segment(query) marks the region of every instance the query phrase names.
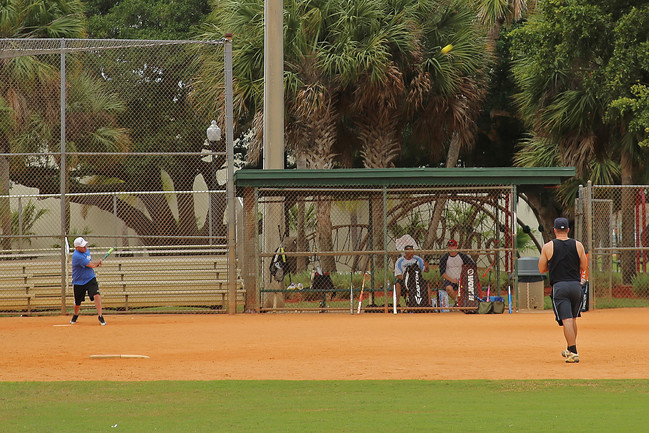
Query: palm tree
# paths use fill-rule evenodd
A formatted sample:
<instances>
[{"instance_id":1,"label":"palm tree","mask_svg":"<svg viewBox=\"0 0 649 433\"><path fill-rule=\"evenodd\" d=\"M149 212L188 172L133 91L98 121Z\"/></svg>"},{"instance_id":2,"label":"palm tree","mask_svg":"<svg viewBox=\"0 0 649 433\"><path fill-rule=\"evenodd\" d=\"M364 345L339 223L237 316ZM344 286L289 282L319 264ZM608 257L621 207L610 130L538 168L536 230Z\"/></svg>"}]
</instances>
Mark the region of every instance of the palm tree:
<instances>
[{"instance_id":1,"label":"palm tree","mask_svg":"<svg viewBox=\"0 0 649 433\"><path fill-rule=\"evenodd\" d=\"M485 40L476 21L476 11L461 2L450 1L437 4L431 2L417 9L417 18L422 30L420 59L409 83L408 113L413 132L411 139L422 153L427 153L431 162L444 155L445 167L455 167L462 149L467 149L472 146L476 128L475 122L486 93L486 68L491 58L485 46ZM422 248L432 248L446 203L443 199L437 200ZM441 47L452 44L452 50L442 54Z\"/></svg>"},{"instance_id":2,"label":"palm tree","mask_svg":"<svg viewBox=\"0 0 649 433\"><path fill-rule=\"evenodd\" d=\"M401 152L403 128L407 126L413 130L412 138L427 154L438 155L454 136L452 151L459 154L459 146L468 146L472 141L474 119L484 92L484 68L487 57L475 18L477 13L460 0L391 1L347 0L295 0L284 3L286 145L309 168L332 168L335 164L349 166L353 153L359 153L366 168L392 167ZM203 35L207 39L216 39L230 29L238 29L239 38L235 39L235 118L240 119L239 130L257 126L262 111L263 43L263 3L259 1L240 3L230 0L219 4L214 13L214 25ZM207 110L218 98L219 81L215 82L207 64L197 86L205 96L200 102ZM318 204L320 249L325 250L330 243L327 199L320 197ZM382 249L382 215L377 204L373 217L375 249ZM261 132L255 131L250 157L260 157ZM450 54L441 54L441 47L453 42L455 47Z\"/></svg>"},{"instance_id":3,"label":"palm tree","mask_svg":"<svg viewBox=\"0 0 649 433\"><path fill-rule=\"evenodd\" d=\"M532 0L529 1L525 0L480 0L478 3L478 15L482 22L489 27L488 39L490 48L494 48L496 42L499 38L503 25L518 21L525 17L527 13L533 11L536 7L536 1Z\"/></svg>"},{"instance_id":4,"label":"palm tree","mask_svg":"<svg viewBox=\"0 0 649 433\"><path fill-rule=\"evenodd\" d=\"M7 108L10 120L2 123L12 128L0 130L0 153L9 154L12 149L11 143L16 134L14 128L29 124L33 115L34 99L41 95L54 91L59 88L58 73L50 64L35 57L19 57L7 59L0 59L0 106ZM59 38L79 38L85 35L83 4L78 0L8 0L3 3L0 15L0 38L34 38L38 37ZM11 234L11 212L8 198L2 198L0 202L0 225L4 234L2 241L2 249L11 249L10 238L5 235ZM8 196L10 184L10 162L8 156L0 156L0 196Z\"/></svg>"}]
</instances>

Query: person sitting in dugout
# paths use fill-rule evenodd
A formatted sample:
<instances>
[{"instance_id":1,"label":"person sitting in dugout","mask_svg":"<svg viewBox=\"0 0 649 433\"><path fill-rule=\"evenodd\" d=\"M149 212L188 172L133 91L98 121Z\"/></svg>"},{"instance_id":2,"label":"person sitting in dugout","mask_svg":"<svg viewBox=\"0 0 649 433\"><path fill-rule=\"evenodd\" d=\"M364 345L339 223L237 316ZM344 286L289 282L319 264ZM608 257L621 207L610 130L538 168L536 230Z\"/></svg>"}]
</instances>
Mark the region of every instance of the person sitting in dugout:
<instances>
[{"instance_id":1,"label":"person sitting in dugout","mask_svg":"<svg viewBox=\"0 0 649 433\"><path fill-rule=\"evenodd\" d=\"M458 242L454 239L450 239L447 244L449 251L440 258L439 266L439 270L443 280L442 287L453 300L457 302L458 289L458 285L462 271L462 266L466 264L474 264L474 261L466 254L458 251Z\"/></svg>"},{"instance_id":2,"label":"person sitting in dugout","mask_svg":"<svg viewBox=\"0 0 649 433\"><path fill-rule=\"evenodd\" d=\"M417 264L420 268L422 272L428 272L429 268L428 263L419 256L415 254L413 245L406 245L404 248L404 253L395 262L394 274L396 278L395 285L397 305L400 305L400 299L402 292L403 287L404 289L403 275L409 265L413 264Z\"/></svg>"}]
</instances>

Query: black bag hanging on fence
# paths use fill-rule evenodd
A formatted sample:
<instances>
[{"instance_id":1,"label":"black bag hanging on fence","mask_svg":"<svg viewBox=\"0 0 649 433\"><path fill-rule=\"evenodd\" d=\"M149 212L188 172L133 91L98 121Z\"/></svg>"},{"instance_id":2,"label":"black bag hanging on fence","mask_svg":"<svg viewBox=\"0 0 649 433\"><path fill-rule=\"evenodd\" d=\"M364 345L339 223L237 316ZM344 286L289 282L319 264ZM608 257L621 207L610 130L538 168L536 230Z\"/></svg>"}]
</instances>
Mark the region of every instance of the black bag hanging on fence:
<instances>
[{"instance_id":1,"label":"black bag hanging on fence","mask_svg":"<svg viewBox=\"0 0 649 433\"><path fill-rule=\"evenodd\" d=\"M284 248L280 246L276 250L269 267L270 274L272 279L279 282L283 282L287 269L287 264L286 257L284 253Z\"/></svg>"},{"instance_id":2,"label":"black bag hanging on fence","mask_svg":"<svg viewBox=\"0 0 649 433\"><path fill-rule=\"evenodd\" d=\"M411 264L405 270L403 278L405 288L407 289L406 302L406 307L429 307L431 306L429 297L427 281L425 281L422 276L420 267L416 264Z\"/></svg>"},{"instance_id":3,"label":"black bag hanging on fence","mask_svg":"<svg viewBox=\"0 0 649 433\"><path fill-rule=\"evenodd\" d=\"M318 290L328 292L333 292L335 289L332 279L328 273L320 274L316 273L313 278L311 288L314 290Z\"/></svg>"}]
</instances>

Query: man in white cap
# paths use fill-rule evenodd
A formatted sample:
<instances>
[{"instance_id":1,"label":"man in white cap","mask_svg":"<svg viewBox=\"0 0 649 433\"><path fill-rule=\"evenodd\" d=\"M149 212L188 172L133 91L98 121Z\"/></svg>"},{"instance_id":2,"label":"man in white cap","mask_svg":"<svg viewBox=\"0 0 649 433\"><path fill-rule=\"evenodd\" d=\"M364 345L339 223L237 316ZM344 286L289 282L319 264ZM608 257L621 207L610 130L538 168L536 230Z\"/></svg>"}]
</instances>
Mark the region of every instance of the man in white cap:
<instances>
[{"instance_id":1,"label":"man in white cap","mask_svg":"<svg viewBox=\"0 0 649 433\"><path fill-rule=\"evenodd\" d=\"M550 282L552 289L552 303L556 321L562 326L567 345L567 349L561 352L567 363L579 363L579 357L576 344L577 336L577 324L576 320L580 315L581 306L583 299L581 281L582 272L587 269L588 263L584 247L582 243L568 237L569 229L569 223L566 218L560 217L555 219L554 224L555 238L543 246L538 266L541 273L549 272Z\"/></svg>"},{"instance_id":2,"label":"man in white cap","mask_svg":"<svg viewBox=\"0 0 649 433\"><path fill-rule=\"evenodd\" d=\"M94 268L98 267L102 265L102 260L93 261L87 246L88 242L83 237L77 237L74 241L74 245L75 249L72 258L72 279L75 300L74 313L70 323L74 325L77 321L81 304L85 299L86 292L91 301L94 301L98 315L98 320L102 326L107 325L102 314L102 303Z\"/></svg>"},{"instance_id":3,"label":"man in white cap","mask_svg":"<svg viewBox=\"0 0 649 433\"><path fill-rule=\"evenodd\" d=\"M419 256L414 254L414 239L413 241L404 246L404 254L395 261L394 274L396 279L395 283L396 299L397 305L400 305L400 299L402 292L405 287L403 276L408 266L415 264L419 266L421 272L428 272L429 268L428 263Z\"/></svg>"}]
</instances>

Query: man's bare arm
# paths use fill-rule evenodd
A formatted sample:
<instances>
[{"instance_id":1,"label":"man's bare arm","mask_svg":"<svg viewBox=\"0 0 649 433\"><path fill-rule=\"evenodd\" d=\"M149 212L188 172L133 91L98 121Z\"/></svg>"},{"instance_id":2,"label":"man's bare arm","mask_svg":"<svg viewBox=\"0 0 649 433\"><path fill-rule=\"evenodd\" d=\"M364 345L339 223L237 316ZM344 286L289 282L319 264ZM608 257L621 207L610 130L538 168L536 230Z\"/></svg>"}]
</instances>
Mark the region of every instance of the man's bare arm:
<instances>
[{"instance_id":1,"label":"man's bare arm","mask_svg":"<svg viewBox=\"0 0 649 433\"><path fill-rule=\"evenodd\" d=\"M583 273L587 270L588 266L588 261L586 253L582 243L581 242L577 242L577 248L579 256L580 262L580 269L581 273Z\"/></svg>"},{"instance_id":2,"label":"man's bare arm","mask_svg":"<svg viewBox=\"0 0 649 433\"><path fill-rule=\"evenodd\" d=\"M552 248L552 243L550 242L544 245L541 252L538 264L539 272L544 273L549 272L548 266L548 262L551 257L552 253L553 252L549 250Z\"/></svg>"}]
</instances>

